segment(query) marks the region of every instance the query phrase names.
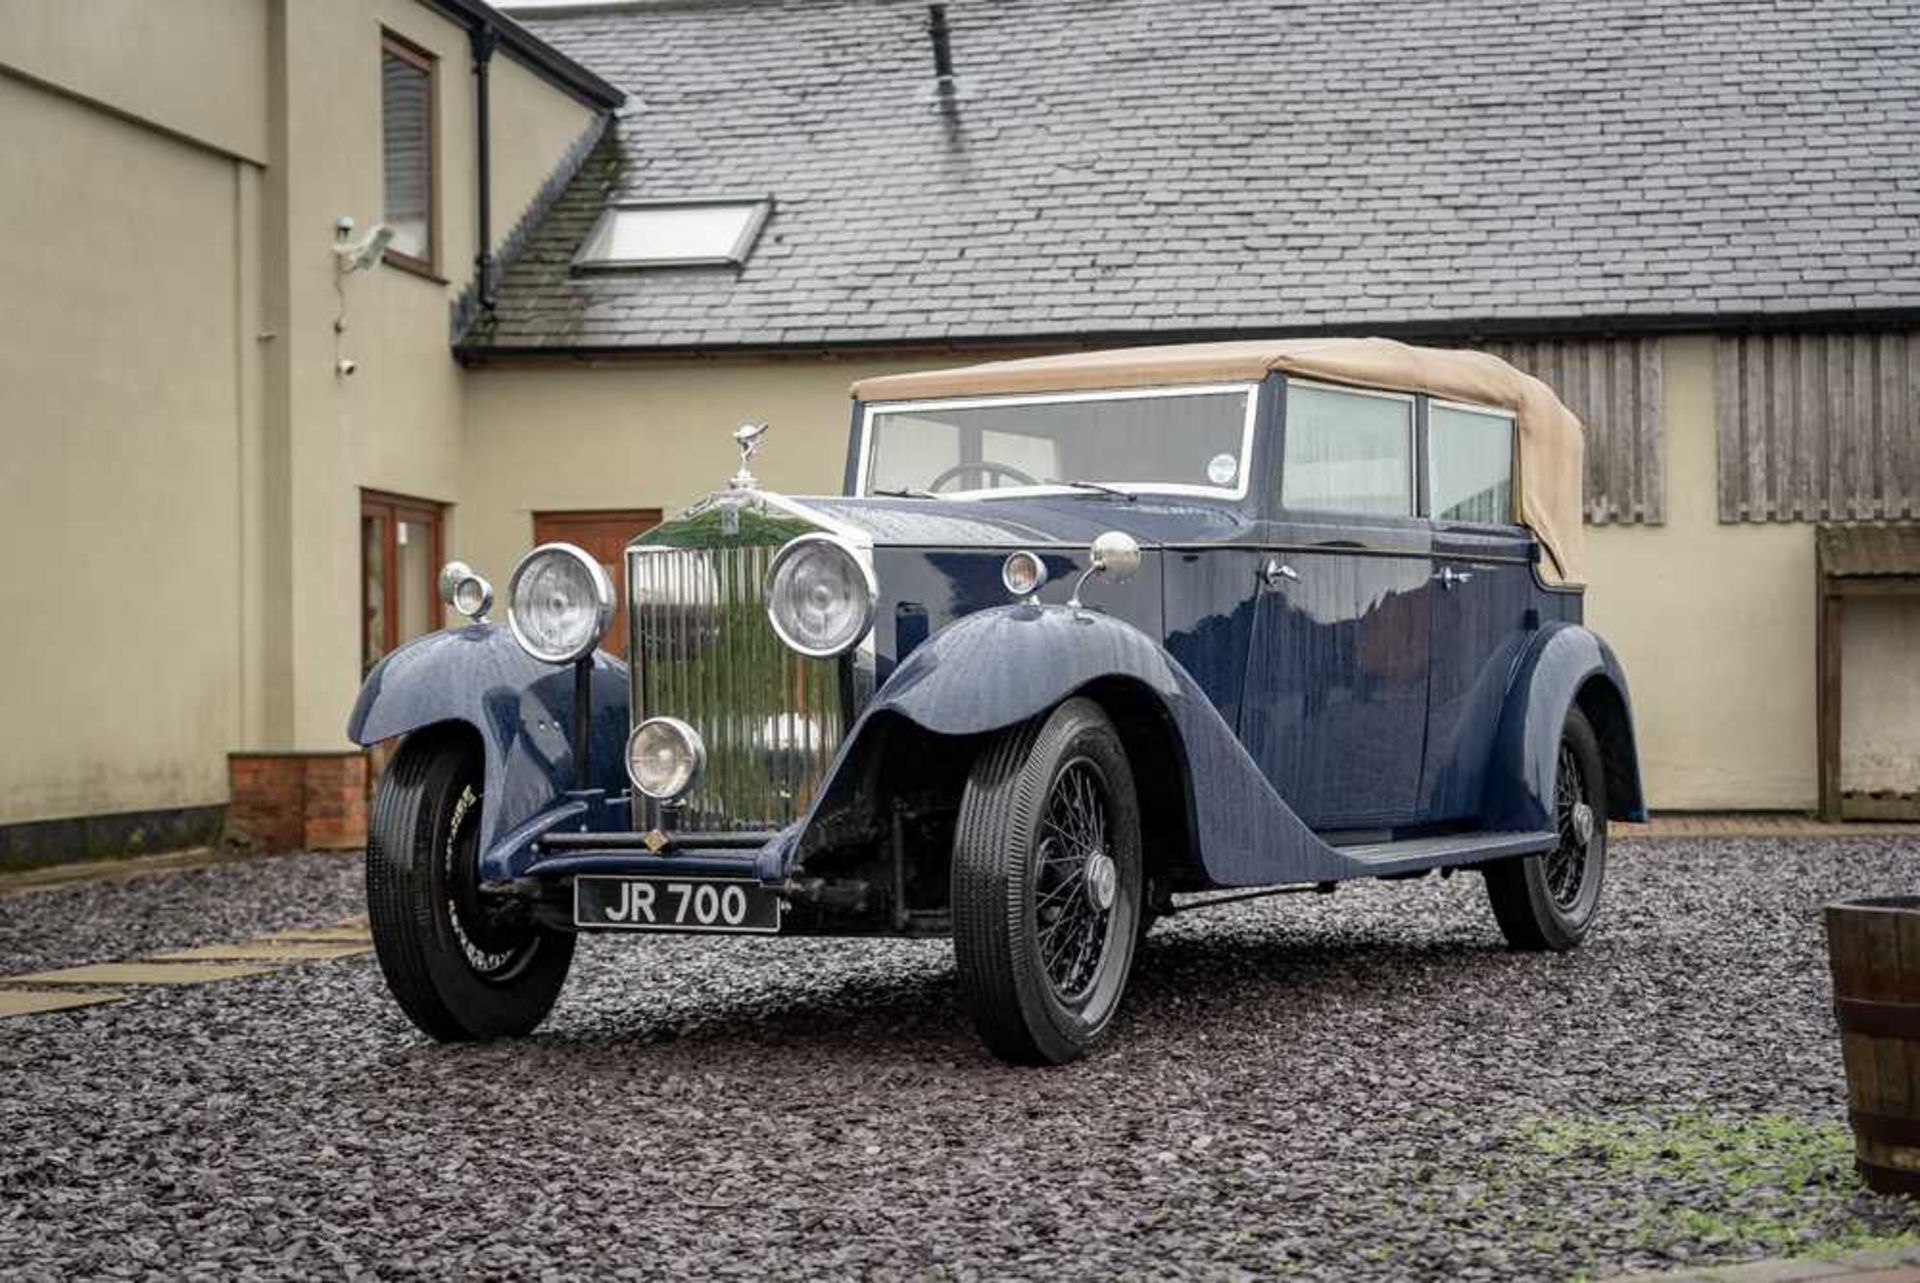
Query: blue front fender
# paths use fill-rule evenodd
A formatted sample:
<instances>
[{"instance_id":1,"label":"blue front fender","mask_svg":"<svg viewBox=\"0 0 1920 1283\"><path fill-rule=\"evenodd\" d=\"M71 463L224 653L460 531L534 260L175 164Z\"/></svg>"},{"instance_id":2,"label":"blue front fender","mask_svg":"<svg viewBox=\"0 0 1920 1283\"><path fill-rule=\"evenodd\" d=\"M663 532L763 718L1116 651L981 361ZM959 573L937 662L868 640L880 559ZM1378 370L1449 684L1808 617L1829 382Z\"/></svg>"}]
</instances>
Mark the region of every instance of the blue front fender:
<instances>
[{"instance_id":1,"label":"blue front fender","mask_svg":"<svg viewBox=\"0 0 1920 1283\"><path fill-rule=\"evenodd\" d=\"M385 656L367 677L349 720L347 734L353 742L366 746L438 723L461 722L475 730L485 751L485 789L480 850L491 850L499 839L573 789L598 788L613 794L625 788L624 743L627 730L629 677L625 668L605 652L594 654L591 687L590 779L577 781L571 748L574 678L571 666L553 666L529 657L504 626L481 624L421 636Z\"/></svg>"}]
</instances>

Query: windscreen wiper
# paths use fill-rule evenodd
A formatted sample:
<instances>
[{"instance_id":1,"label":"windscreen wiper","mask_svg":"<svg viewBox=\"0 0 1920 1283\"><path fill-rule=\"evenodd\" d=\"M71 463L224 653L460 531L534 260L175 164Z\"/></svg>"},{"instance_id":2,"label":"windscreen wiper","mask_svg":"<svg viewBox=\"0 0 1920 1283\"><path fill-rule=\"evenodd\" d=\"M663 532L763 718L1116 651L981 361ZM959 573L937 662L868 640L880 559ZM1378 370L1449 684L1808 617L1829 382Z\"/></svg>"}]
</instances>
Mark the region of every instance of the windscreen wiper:
<instances>
[{"instance_id":1,"label":"windscreen wiper","mask_svg":"<svg viewBox=\"0 0 1920 1283\"><path fill-rule=\"evenodd\" d=\"M870 488L866 494L874 496L933 499L944 500L947 496L928 490L915 488Z\"/></svg>"},{"instance_id":2,"label":"windscreen wiper","mask_svg":"<svg viewBox=\"0 0 1920 1283\"><path fill-rule=\"evenodd\" d=\"M1079 479L1067 479L1053 483L1064 486L1107 494L1123 498L1130 502L1136 502L1138 497L1135 493L1102 483Z\"/></svg>"}]
</instances>

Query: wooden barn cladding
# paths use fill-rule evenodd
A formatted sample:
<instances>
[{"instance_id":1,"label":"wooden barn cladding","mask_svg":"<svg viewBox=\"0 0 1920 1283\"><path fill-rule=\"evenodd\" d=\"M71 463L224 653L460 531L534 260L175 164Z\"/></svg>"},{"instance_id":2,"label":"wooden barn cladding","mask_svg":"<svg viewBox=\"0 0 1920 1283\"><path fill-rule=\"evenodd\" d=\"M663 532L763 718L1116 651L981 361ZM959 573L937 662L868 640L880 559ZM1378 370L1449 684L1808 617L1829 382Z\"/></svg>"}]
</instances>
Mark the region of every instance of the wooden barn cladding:
<instances>
[{"instance_id":1,"label":"wooden barn cladding","mask_svg":"<svg viewBox=\"0 0 1920 1283\"><path fill-rule=\"evenodd\" d=\"M1719 515L1722 522L1768 522L1885 520L1920 516L1920 332L1728 335L1719 341L1716 366L1719 467Z\"/></svg>"},{"instance_id":2,"label":"wooden barn cladding","mask_svg":"<svg viewBox=\"0 0 1920 1283\"><path fill-rule=\"evenodd\" d=\"M1476 345L1552 386L1586 428L1585 475L1585 520L1590 524L1663 524L1665 517L1663 470L1664 428L1662 412L1660 344L1657 338L1491 342Z\"/></svg>"}]
</instances>

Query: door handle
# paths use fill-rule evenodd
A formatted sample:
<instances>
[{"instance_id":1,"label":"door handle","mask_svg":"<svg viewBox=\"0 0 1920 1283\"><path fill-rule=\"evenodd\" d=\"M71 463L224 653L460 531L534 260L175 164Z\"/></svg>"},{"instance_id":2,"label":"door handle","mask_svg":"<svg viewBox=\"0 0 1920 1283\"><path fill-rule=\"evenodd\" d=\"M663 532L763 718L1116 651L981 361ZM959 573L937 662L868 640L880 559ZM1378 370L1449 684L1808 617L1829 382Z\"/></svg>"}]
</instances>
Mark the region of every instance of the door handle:
<instances>
[{"instance_id":1,"label":"door handle","mask_svg":"<svg viewBox=\"0 0 1920 1283\"><path fill-rule=\"evenodd\" d=\"M1298 582L1300 576L1292 567L1276 558L1268 558L1261 571L1261 578L1267 587L1278 588L1283 580Z\"/></svg>"},{"instance_id":2,"label":"door handle","mask_svg":"<svg viewBox=\"0 0 1920 1283\"><path fill-rule=\"evenodd\" d=\"M1459 585L1469 582L1473 577L1473 573L1469 571L1456 571L1452 566L1446 566L1433 576L1445 589L1450 590Z\"/></svg>"}]
</instances>

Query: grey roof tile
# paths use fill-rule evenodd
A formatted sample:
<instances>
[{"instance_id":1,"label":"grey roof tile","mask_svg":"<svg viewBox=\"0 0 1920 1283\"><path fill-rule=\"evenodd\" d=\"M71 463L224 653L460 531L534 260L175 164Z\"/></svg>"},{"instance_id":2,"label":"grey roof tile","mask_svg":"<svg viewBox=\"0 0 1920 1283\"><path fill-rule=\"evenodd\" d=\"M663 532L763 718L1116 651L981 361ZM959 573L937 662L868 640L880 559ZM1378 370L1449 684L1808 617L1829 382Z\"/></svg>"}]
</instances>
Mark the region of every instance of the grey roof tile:
<instances>
[{"instance_id":1,"label":"grey roof tile","mask_svg":"<svg viewBox=\"0 0 1920 1283\"><path fill-rule=\"evenodd\" d=\"M652 0L631 7L524 20L539 36L629 92L630 104L504 273L496 318L468 335L469 349L917 341L1087 333L1341 327L1920 307L1920 0L1376 0L1212 0L952 0L948 9L962 93L956 117L936 111L921 0ZM570 259L608 198L768 193L778 205L745 268L575 274Z\"/></svg>"}]
</instances>

